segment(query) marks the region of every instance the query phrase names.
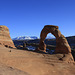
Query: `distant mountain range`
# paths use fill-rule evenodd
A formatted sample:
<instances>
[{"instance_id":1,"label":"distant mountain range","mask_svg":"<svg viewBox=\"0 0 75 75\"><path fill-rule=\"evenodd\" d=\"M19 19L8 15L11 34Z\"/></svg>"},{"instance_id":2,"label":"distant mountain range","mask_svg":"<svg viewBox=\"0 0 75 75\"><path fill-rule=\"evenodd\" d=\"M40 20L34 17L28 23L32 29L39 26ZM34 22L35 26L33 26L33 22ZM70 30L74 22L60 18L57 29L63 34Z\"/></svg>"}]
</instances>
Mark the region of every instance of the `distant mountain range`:
<instances>
[{"instance_id":1,"label":"distant mountain range","mask_svg":"<svg viewBox=\"0 0 75 75\"><path fill-rule=\"evenodd\" d=\"M12 39L13 40L30 40L39 39L39 37L33 36L20 36Z\"/></svg>"},{"instance_id":2,"label":"distant mountain range","mask_svg":"<svg viewBox=\"0 0 75 75\"><path fill-rule=\"evenodd\" d=\"M30 40L41 39L39 37L35 36L20 36L12 39L13 40ZM47 37L45 38L47 39L53 39L54 37L49 36Z\"/></svg>"},{"instance_id":3,"label":"distant mountain range","mask_svg":"<svg viewBox=\"0 0 75 75\"><path fill-rule=\"evenodd\" d=\"M36 37L34 38L33 36L33 40L29 38L26 38L27 39L29 40L25 40L25 38L24 39L23 41L23 37L22 40L20 36L20 38L18 37L16 38L14 38L13 41L15 45L23 45L23 44L24 40L28 43L29 44L30 43L34 43L39 44L40 40L38 37ZM72 49L75 49L75 36L70 36L65 38L67 39L67 40ZM45 38L45 41L44 41L46 45L52 45L56 46L56 39L54 37L50 37L52 38L51 40L49 36L46 40ZM37 38L38 38L38 39L37 40ZM19 40L18 41L18 39L19 39Z\"/></svg>"}]
</instances>

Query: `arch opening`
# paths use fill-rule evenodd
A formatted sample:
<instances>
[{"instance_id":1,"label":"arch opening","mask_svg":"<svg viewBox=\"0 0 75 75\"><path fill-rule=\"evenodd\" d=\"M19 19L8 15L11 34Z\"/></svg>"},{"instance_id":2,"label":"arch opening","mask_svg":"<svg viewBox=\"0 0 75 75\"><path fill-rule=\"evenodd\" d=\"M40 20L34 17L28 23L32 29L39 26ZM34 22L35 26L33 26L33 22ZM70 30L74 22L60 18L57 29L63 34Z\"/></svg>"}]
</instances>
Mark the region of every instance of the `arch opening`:
<instances>
[{"instance_id":1,"label":"arch opening","mask_svg":"<svg viewBox=\"0 0 75 75\"><path fill-rule=\"evenodd\" d=\"M50 54L54 54L56 46L56 38L52 33L48 33L46 39L45 37L45 41L44 41L46 45L46 52Z\"/></svg>"}]
</instances>

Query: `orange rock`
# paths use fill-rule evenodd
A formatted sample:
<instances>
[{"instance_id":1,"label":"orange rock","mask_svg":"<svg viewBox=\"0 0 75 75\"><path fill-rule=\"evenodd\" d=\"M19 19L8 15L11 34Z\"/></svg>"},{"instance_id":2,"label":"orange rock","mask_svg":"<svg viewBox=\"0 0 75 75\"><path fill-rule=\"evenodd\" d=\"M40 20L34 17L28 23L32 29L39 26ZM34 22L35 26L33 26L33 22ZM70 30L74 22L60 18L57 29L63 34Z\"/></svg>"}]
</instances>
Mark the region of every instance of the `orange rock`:
<instances>
[{"instance_id":1,"label":"orange rock","mask_svg":"<svg viewBox=\"0 0 75 75\"><path fill-rule=\"evenodd\" d=\"M44 26L44 27L41 32L40 36L40 40L39 49L44 50L42 51L46 52L46 47L44 41L48 33L52 33L56 38L56 48L55 53L63 53L61 54L65 53L66 54L71 53L71 49L66 39L61 33L58 29L60 27L52 25L51 25L48 25Z\"/></svg>"},{"instance_id":2,"label":"orange rock","mask_svg":"<svg viewBox=\"0 0 75 75\"><path fill-rule=\"evenodd\" d=\"M10 35L8 27L4 26L5 25L0 25L0 45L4 45L2 46L13 48L11 47L15 48L14 44L10 36Z\"/></svg>"},{"instance_id":3,"label":"orange rock","mask_svg":"<svg viewBox=\"0 0 75 75\"><path fill-rule=\"evenodd\" d=\"M60 27L52 25L51 25L48 25L44 26L44 27L41 32L40 37L40 41L39 46L37 50L37 51L41 51L46 52L46 46L44 42L45 39L48 33L52 33L56 38L56 46L55 53L57 54L58 53L62 54L66 54L70 55L70 57L66 56L64 58L64 55L61 59L63 60L63 58L67 60L69 57L69 60L73 61L73 58L71 54L71 49L65 37L64 38L64 34L63 36L60 31L57 29Z\"/></svg>"}]
</instances>

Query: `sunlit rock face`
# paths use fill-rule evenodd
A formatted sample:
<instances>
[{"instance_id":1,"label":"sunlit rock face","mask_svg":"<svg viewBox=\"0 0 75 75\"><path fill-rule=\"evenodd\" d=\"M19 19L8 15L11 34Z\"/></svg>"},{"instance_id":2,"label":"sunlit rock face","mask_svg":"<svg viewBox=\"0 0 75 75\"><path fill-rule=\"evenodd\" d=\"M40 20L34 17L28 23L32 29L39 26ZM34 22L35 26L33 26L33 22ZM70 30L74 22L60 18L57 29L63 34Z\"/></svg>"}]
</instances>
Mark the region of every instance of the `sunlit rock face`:
<instances>
[{"instance_id":1,"label":"sunlit rock face","mask_svg":"<svg viewBox=\"0 0 75 75\"><path fill-rule=\"evenodd\" d=\"M0 45L3 46L8 47L12 48L10 47L15 48L14 44L10 36L9 30L8 27L4 26L5 25L0 25Z\"/></svg>"},{"instance_id":2,"label":"sunlit rock face","mask_svg":"<svg viewBox=\"0 0 75 75\"><path fill-rule=\"evenodd\" d=\"M45 39L48 33L52 33L56 38L56 48L55 53L63 53L61 54L65 53L66 54L71 53L71 49L65 37L63 36L65 35L62 35L58 28L60 27L52 25L51 25L48 25L44 26L44 27L41 32L40 36L40 40L39 49L44 51L45 53L46 51L46 46L44 42Z\"/></svg>"},{"instance_id":3,"label":"sunlit rock face","mask_svg":"<svg viewBox=\"0 0 75 75\"><path fill-rule=\"evenodd\" d=\"M65 59L70 58L70 56L73 61L73 58L71 54L71 49L65 37L64 38L64 34L63 36L58 28L60 27L52 25L47 25L45 26L44 27L41 32L40 37L40 41L39 46L37 50L37 51L41 51L46 52L46 43L45 45L44 41L48 33L52 33L56 38L56 45L55 54L59 53L64 55L63 58L66 57ZM67 56L63 54L68 54L68 56Z\"/></svg>"}]
</instances>

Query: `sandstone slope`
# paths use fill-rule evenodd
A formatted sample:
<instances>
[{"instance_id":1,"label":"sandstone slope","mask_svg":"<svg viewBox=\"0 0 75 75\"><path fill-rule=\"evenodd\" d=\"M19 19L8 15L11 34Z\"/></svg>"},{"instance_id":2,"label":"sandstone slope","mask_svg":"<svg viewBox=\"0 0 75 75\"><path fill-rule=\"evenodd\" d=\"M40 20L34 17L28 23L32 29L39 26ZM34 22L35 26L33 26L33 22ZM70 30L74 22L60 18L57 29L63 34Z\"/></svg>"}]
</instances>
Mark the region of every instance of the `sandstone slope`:
<instances>
[{"instance_id":1,"label":"sandstone slope","mask_svg":"<svg viewBox=\"0 0 75 75\"><path fill-rule=\"evenodd\" d=\"M58 59L62 58L63 55L61 54L56 54L52 55L48 54L39 53L28 51L21 50L15 49L6 48L0 47L0 66L2 64L8 66L22 71L27 73L31 75L61 75L59 74L64 75L75 75L75 65L72 61L72 63L69 63L64 60L63 61ZM14 72L13 75L15 75ZM5 73L6 73L6 72L2 72ZM9 75L10 75L10 74L6 74ZM8 72L8 73L10 72L6 71ZM4 73L3 75L5 75ZM22 75L21 73L20 75Z\"/></svg>"}]
</instances>

